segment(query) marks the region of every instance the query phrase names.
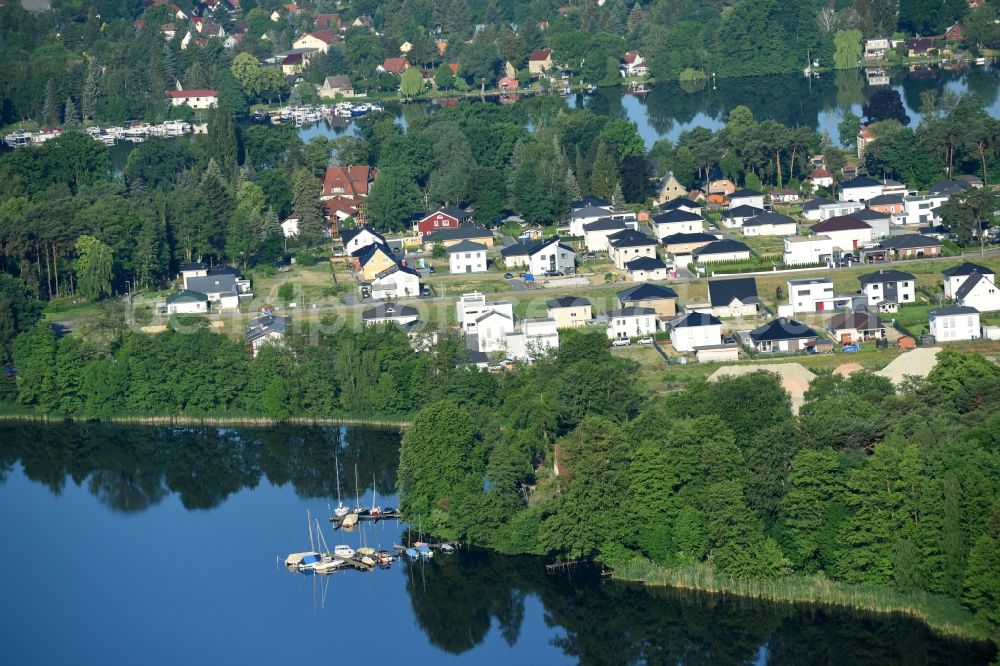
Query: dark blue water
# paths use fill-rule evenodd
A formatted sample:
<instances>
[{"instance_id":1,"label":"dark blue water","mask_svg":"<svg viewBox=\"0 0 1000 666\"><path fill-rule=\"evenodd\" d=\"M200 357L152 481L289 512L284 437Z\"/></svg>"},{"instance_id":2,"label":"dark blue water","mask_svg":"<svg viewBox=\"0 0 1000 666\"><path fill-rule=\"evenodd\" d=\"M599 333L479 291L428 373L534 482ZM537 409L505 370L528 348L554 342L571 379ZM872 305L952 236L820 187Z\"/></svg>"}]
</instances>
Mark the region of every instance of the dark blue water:
<instances>
[{"instance_id":1,"label":"dark blue water","mask_svg":"<svg viewBox=\"0 0 1000 666\"><path fill-rule=\"evenodd\" d=\"M332 533L325 519L336 497L334 451L338 450L345 493L371 503L373 486L382 505L392 503L399 434L364 430L280 428L263 431L243 430L0 425L0 626L4 664L102 664L466 663L473 664L782 663L987 664L994 654L989 646L942 639L914 621L823 609L747 603L732 599L601 582L592 572L579 571L570 578L546 576L540 559L504 556L473 550L369 573L345 572L326 577L289 574L275 559L307 547L306 510L321 518L327 542L389 546L404 539L402 527L389 521L355 534Z\"/></svg>"}]
</instances>

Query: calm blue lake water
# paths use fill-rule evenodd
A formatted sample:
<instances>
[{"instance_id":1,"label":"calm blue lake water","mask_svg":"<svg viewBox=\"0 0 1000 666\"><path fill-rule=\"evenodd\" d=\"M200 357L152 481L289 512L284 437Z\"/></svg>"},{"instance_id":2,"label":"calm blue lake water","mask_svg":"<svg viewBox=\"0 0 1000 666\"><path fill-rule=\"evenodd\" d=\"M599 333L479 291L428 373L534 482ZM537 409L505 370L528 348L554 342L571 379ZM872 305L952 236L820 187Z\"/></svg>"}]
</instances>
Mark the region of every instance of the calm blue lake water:
<instances>
[{"instance_id":1,"label":"calm blue lake water","mask_svg":"<svg viewBox=\"0 0 1000 666\"><path fill-rule=\"evenodd\" d=\"M334 453L338 452L345 493L371 503L373 486L382 505L393 503L398 433L354 429L278 428L265 431L0 424L0 626L5 664L209 664L358 663L583 664L670 663L985 664L994 656L991 647L938 638L917 622L817 608L800 608L600 582L591 572L578 572L571 578L546 576L542 560L470 551L368 573L346 572L323 578L289 574L275 559L308 546L306 510L320 518L329 546L339 543L391 546L405 538L396 523L382 523L363 534L333 534L325 519L336 500Z\"/></svg>"}]
</instances>

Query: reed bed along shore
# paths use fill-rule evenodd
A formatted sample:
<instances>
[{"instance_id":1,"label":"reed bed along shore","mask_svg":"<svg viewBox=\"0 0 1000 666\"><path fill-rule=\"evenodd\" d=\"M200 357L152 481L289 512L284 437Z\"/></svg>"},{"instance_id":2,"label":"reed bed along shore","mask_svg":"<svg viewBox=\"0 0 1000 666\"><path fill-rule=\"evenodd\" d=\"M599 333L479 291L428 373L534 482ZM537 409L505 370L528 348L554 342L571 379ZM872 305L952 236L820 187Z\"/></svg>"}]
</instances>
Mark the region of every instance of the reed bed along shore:
<instances>
[{"instance_id":1,"label":"reed bed along shore","mask_svg":"<svg viewBox=\"0 0 1000 666\"><path fill-rule=\"evenodd\" d=\"M698 564L683 568L669 568L660 566L645 560L637 559L615 566L614 579L641 583L651 586L663 586L720 594L728 594L747 598L781 602L818 604L856 609L873 613L888 614L899 613L919 619L941 634L976 640L991 640L989 629L955 599L922 592L903 592L886 587L843 583L818 576L791 576L770 580L735 580L713 571L709 566Z\"/></svg>"},{"instance_id":2,"label":"reed bed along shore","mask_svg":"<svg viewBox=\"0 0 1000 666\"><path fill-rule=\"evenodd\" d=\"M209 415L203 416L181 415L118 415L105 419L94 419L55 413L41 413L14 409L0 409L0 421L39 422L47 423L76 422L101 422L128 425L185 425L261 427L272 427L278 425L324 426L337 426L341 425L376 428L394 428L405 429L410 427L411 423L405 420L355 417L333 417L329 418L309 417L291 417L283 419L275 419L266 417Z\"/></svg>"}]
</instances>

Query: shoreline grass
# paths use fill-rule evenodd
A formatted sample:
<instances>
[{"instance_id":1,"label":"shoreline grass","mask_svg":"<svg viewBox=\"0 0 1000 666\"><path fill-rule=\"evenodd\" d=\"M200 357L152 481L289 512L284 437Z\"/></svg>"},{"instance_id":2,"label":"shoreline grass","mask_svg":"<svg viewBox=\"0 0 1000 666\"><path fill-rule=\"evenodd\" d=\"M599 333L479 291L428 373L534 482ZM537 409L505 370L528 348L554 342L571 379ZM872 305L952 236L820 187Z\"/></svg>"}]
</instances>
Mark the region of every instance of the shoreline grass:
<instances>
[{"instance_id":1,"label":"shoreline grass","mask_svg":"<svg viewBox=\"0 0 1000 666\"><path fill-rule=\"evenodd\" d=\"M109 423L123 425L189 425L263 427L281 425L316 426L338 426L342 425L375 428L393 428L406 429L412 426L411 421L403 419L348 417L290 417L282 419L244 415L221 416L217 415L151 415L131 414L117 415L104 419L90 418L59 413L43 413L16 405L0 405L0 422L30 422L49 423L76 422Z\"/></svg>"},{"instance_id":2,"label":"shoreline grass","mask_svg":"<svg viewBox=\"0 0 1000 666\"><path fill-rule=\"evenodd\" d=\"M903 592L884 587L843 583L818 576L791 576L774 580L736 580L715 572L709 566L697 564L687 568L673 568L663 567L643 559L636 559L614 567L614 580L638 583L651 587L667 587L684 590L694 590L712 594L726 594L744 598L780 602L823 605L854 609L877 614L898 614L918 619L940 634L971 640L996 643L998 637L991 634L989 628L971 612L954 599L924 592Z\"/></svg>"}]
</instances>

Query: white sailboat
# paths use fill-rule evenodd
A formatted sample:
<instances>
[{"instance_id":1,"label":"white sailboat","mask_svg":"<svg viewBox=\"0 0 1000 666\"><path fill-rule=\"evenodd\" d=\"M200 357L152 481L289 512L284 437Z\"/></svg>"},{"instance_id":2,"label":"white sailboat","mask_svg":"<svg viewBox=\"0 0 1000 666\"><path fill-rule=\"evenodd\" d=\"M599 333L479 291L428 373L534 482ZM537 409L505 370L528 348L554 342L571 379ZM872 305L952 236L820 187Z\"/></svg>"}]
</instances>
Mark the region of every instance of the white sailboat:
<instances>
[{"instance_id":1,"label":"white sailboat","mask_svg":"<svg viewBox=\"0 0 1000 666\"><path fill-rule=\"evenodd\" d=\"M335 461L337 485L338 503L337 507L334 512L335 516L339 518L343 518L348 515L349 509L343 505L341 498L341 491L339 475L339 458L335 453Z\"/></svg>"},{"instance_id":2,"label":"white sailboat","mask_svg":"<svg viewBox=\"0 0 1000 666\"><path fill-rule=\"evenodd\" d=\"M293 553L289 554L286 558L285 563L286 567L295 568L300 570L312 568L316 563L320 562L321 558L320 554L316 552L313 532L311 514L307 508L307 524L309 532L310 547L310 551Z\"/></svg>"}]
</instances>

